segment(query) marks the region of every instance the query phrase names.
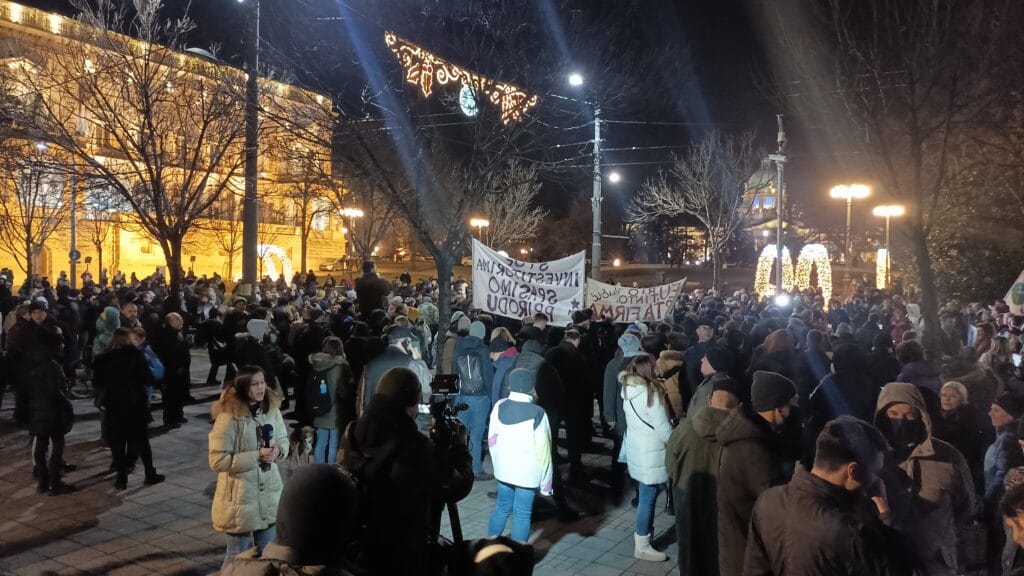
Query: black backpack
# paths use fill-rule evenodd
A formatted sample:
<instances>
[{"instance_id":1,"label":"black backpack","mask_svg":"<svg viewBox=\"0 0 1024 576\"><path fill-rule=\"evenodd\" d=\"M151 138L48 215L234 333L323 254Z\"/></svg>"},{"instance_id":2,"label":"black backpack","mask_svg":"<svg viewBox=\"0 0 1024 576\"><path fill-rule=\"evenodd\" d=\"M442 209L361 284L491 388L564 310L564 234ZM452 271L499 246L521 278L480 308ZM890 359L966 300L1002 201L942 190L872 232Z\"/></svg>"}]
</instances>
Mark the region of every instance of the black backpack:
<instances>
[{"instance_id":1,"label":"black backpack","mask_svg":"<svg viewBox=\"0 0 1024 576\"><path fill-rule=\"evenodd\" d=\"M460 378L460 394L473 395L481 394L485 392L484 388L485 382L483 376L483 367L478 356L472 353L456 357L456 371Z\"/></svg>"},{"instance_id":2,"label":"black backpack","mask_svg":"<svg viewBox=\"0 0 1024 576\"><path fill-rule=\"evenodd\" d=\"M318 417L326 414L331 410L332 404L329 391L330 383L327 376L330 369L321 371L312 370L306 384L306 395L309 414L313 417Z\"/></svg>"}]
</instances>

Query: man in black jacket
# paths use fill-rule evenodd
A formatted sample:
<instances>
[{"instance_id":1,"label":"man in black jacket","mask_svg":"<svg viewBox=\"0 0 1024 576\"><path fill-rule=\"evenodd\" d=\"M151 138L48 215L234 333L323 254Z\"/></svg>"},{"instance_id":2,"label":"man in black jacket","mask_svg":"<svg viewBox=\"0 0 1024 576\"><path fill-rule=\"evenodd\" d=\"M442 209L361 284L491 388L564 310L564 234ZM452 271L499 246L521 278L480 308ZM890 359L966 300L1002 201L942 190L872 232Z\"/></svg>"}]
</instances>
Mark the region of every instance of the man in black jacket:
<instances>
[{"instance_id":1,"label":"man in black jacket","mask_svg":"<svg viewBox=\"0 0 1024 576\"><path fill-rule=\"evenodd\" d=\"M163 325L153 338L153 348L165 369L162 394L163 414L163 423L166 428L177 428L188 420L183 415L183 408L190 384L190 372L191 356L189 344L183 333L184 320L179 313L173 312L167 314Z\"/></svg>"},{"instance_id":2,"label":"man in black jacket","mask_svg":"<svg viewBox=\"0 0 1024 576\"><path fill-rule=\"evenodd\" d=\"M362 264L363 276L355 280L355 288L360 315L360 319L365 322L369 322L372 311L378 309L387 309L386 298L391 290L389 283L377 274L374 262L368 260Z\"/></svg>"},{"instance_id":3,"label":"man in black jacket","mask_svg":"<svg viewBox=\"0 0 1024 576\"><path fill-rule=\"evenodd\" d=\"M587 380L589 372L586 360L579 350L582 338L580 332L575 329L569 329L564 334L563 341L547 352L545 358L548 364L558 373L565 391L565 404L564 408L568 453L570 465L570 477L573 481L582 479L584 470L581 458L582 452L589 442L591 430L590 420L593 410L591 388Z\"/></svg>"},{"instance_id":4,"label":"man in black jacket","mask_svg":"<svg viewBox=\"0 0 1024 576\"><path fill-rule=\"evenodd\" d=\"M878 475L882 469L888 443L879 431L865 422L851 417L841 417L828 423L816 440L815 466L808 472L800 466L788 485L769 489L758 500L753 512L744 560L743 576L791 575L795 576L874 575L910 574L907 559L898 545L902 537L886 525L890 512Z\"/></svg>"}]
</instances>

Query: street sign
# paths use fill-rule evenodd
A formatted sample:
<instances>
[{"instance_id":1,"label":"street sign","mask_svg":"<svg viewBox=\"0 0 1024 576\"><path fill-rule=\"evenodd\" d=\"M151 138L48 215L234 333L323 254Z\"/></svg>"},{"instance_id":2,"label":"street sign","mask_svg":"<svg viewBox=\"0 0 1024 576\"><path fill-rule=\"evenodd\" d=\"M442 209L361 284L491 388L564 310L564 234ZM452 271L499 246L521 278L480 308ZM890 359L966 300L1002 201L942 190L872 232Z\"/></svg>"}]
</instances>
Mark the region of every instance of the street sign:
<instances>
[{"instance_id":1,"label":"street sign","mask_svg":"<svg viewBox=\"0 0 1024 576\"><path fill-rule=\"evenodd\" d=\"M81 258L81 253L78 249L73 249L69 251L69 258L71 262L78 262Z\"/></svg>"}]
</instances>

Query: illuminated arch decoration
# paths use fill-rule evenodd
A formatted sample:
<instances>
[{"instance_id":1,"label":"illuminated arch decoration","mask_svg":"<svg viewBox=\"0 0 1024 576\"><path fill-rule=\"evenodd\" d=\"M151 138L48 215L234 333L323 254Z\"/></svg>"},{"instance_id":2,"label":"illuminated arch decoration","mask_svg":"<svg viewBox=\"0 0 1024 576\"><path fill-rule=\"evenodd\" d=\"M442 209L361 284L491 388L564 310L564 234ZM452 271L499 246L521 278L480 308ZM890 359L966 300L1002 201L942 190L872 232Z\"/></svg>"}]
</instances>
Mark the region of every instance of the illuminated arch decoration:
<instances>
[{"instance_id":1,"label":"illuminated arch decoration","mask_svg":"<svg viewBox=\"0 0 1024 576\"><path fill-rule=\"evenodd\" d=\"M822 291L823 298L827 303L830 299L832 292L832 277L831 266L827 248L820 244L808 244L803 247L797 260L796 279L796 285L801 288L811 287L811 273L813 268L817 267L818 285Z\"/></svg>"},{"instance_id":2,"label":"illuminated arch decoration","mask_svg":"<svg viewBox=\"0 0 1024 576\"><path fill-rule=\"evenodd\" d=\"M755 274L754 291L763 296L776 293L776 286L771 283L777 252L777 245L769 244L764 247L758 260ZM788 247L783 246L782 250L783 266L783 290L791 290L794 284L794 268Z\"/></svg>"},{"instance_id":3,"label":"illuminated arch decoration","mask_svg":"<svg viewBox=\"0 0 1024 576\"><path fill-rule=\"evenodd\" d=\"M456 83L469 88L475 93L487 96L491 103L500 107L502 124L507 124L511 121L519 121L524 113L538 103L538 95L529 95L517 86L487 78L448 62L419 46L403 39L390 32L385 32L385 41L405 70L407 82L419 86L424 96L430 97L434 84L444 85Z\"/></svg>"},{"instance_id":4,"label":"illuminated arch decoration","mask_svg":"<svg viewBox=\"0 0 1024 576\"><path fill-rule=\"evenodd\" d=\"M891 263L888 251L886 248L882 248L877 251L876 260L876 289L885 289L889 283L891 271Z\"/></svg>"},{"instance_id":5,"label":"illuminated arch decoration","mask_svg":"<svg viewBox=\"0 0 1024 576\"><path fill-rule=\"evenodd\" d=\"M276 245L270 244L259 244L256 251L262 260L264 269L264 275L275 279L279 274L277 266L273 259L276 258L280 261L283 273L287 281L290 281L293 276L293 268L290 259L282 248Z\"/></svg>"}]
</instances>

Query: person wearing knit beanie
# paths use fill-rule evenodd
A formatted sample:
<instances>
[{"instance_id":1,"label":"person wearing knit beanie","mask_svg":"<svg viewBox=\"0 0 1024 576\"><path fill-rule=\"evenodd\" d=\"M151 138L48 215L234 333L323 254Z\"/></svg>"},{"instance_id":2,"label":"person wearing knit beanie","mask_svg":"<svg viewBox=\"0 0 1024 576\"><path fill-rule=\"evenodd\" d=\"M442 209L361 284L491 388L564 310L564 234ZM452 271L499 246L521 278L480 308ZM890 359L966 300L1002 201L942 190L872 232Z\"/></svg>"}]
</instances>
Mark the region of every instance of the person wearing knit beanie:
<instances>
[{"instance_id":1,"label":"person wearing knit beanie","mask_svg":"<svg viewBox=\"0 0 1024 576\"><path fill-rule=\"evenodd\" d=\"M997 395L993 401L993 405L998 407L1014 420L1019 420L1024 410L1024 404L1022 404L1021 399L1011 392L1007 391Z\"/></svg>"},{"instance_id":2,"label":"person wearing knit beanie","mask_svg":"<svg viewBox=\"0 0 1024 576\"><path fill-rule=\"evenodd\" d=\"M421 385L418 378L414 372L407 368L397 367L390 369L384 373L379 382L375 394L374 398L385 398L403 407L416 409L421 400ZM415 412L412 417L415 418Z\"/></svg>"},{"instance_id":3,"label":"person wearing knit beanie","mask_svg":"<svg viewBox=\"0 0 1024 576\"><path fill-rule=\"evenodd\" d=\"M797 397L797 391L793 382L788 378L778 373L765 371L756 371L753 375L753 382L751 390L751 407L754 412L761 413L767 413L784 407L790 404L793 399Z\"/></svg>"},{"instance_id":4,"label":"person wearing knit beanie","mask_svg":"<svg viewBox=\"0 0 1024 576\"><path fill-rule=\"evenodd\" d=\"M473 321L470 325L468 329L469 335L480 339L482 341L485 339L487 330L485 325L479 321Z\"/></svg>"}]
</instances>

